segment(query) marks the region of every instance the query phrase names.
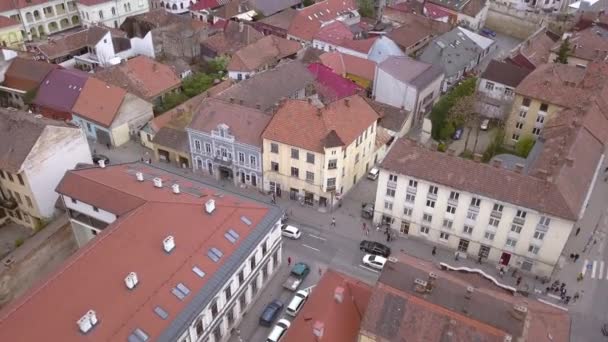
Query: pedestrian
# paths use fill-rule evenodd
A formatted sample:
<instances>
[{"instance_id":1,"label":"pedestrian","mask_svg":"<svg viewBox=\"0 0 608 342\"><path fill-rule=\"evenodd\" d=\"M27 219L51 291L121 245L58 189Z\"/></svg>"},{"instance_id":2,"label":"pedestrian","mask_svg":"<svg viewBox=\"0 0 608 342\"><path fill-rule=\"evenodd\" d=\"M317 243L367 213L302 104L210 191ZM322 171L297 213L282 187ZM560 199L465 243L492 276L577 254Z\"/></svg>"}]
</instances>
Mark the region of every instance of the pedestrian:
<instances>
[{"instance_id":1,"label":"pedestrian","mask_svg":"<svg viewBox=\"0 0 608 342\"><path fill-rule=\"evenodd\" d=\"M331 226L335 227L336 225L336 221L335 217L332 217L332 219Z\"/></svg>"},{"instance_id":2,"label":"pedestrian","mask_svg":"<svg viewBox=\"0 0 608 342\"><path fill-rule=\"evenodd\" d=\"M519 276L516 281L516 285L519 286L521 284L522 278L523 277Z\"/></svg>"},{"instance_id":3,"label":"pedestrian","mask_svg":"<svg viewBox=\"0 0 608 342\"><path fill-rule=\"evenodd\" d=\"M152 164L152 160L150 157L148 160L149 165L150 164Z\"/></svg>"},{"instance_id":4,"label":"pedestrian","mask_svg":"<svg viewBox=\"0 0 608 342\"><path fill-rule=\"evenodd\" d=\"M459 261L459 252L455 252L455 261Z\"/></svg>"},{"instance_id":5,"label":"pedestrian","mask_svg":"<svg viewBox=\"0 0 608 342\"><path fill-rule=\"evenodd\" d=\"M287 258L288 266L292 265L291 264L291 260L292 262L291 257L289 257Z\"/></svg>"},{"instance_id":6,"label":"pedestrian","mask_svg":"<svg viewBox=\"0 0 608 342\"><path fill-rule=\"evenodd\" d=\"M575 256L572 252L570 255L570 259L574 259Z\"/></svg>"},{"instance_id":7,"label":"pedestrian","mask_svg":"<svg viewBox=\"0 0 608 342\"><path fill-rule=\"evenodd\" d=\"M578 253L574 255L574 262L575 262L579 259L580 255Z\"/></svg>"},{"instance_id":8,"label":"pedestrian","mask_svg":"<svg viewBox=\"0 0 608 342\"><path fill-rule=\"evenodd\" d=\"M365 232L366 236L370 235L369 234L369 228L366 227Z\"/></svg>"},{"instance_id":9,"label":"pedestrian","mask_svg":"<svg viewBox=\"0 0 608 342\"><path fill-rule=\"evenodd\" d=\"M502 266L499 271L499 276L502 278L504 275L504 270Z\"/></svg>"},{"instance_id":10,"label":"pedestrian","mask_svg":"<svg viewBox=\"0 0 608 342\"><path fill-rule=\"evenodd\" d=\"M377 231L381 230L380 229L380 225L378 224L376 228Z\"/></svg>"},{"instance_id":11,"label":"pedestrian","mask_svg":"<svg viewBox=\"0 0 608 342\"><path fill-rule=\"evenodd\" d=\"M322 269L320 266L318 270L319 276L323 275L322 274Z\"/></svg>"},{"instance_id":12,"label":"pedestrian","mask_svg":"<svg viewBox=\"0 0 608 342\"><path fill-rule=\"evenodd\" d=\"M106 143L107 150L108 149L110 149L110 143Z\"/></svg>"},{"instance_id":13,"label":"pedestrian","mask_svg":"<svg viewBox=\"0 0 608 342\"><path fill-rule=\"evenodd\" d=\"M575 293L573 297L573 302L575 302L579 299L580 295L578 291L576 292Z\"/></svg>"},{"instance_id":14,"label":"pedestrian","mask_svg":"<svg viewBox=\"0 0 608 342\"><path fill-rule=\"evenodd\" d=\"M390 240L390 237L387 233L386 238L387 244Z\"/></svg>"},{"instance_id":15,"label":"pedestrian","mask_svg":"<svg viewBox=\"0 0 608 342\"><path fill-rule=\"evenodd\" d=\"M481 264L482 262L482 256L480 256L482 255L478 256L478 264Z\"/></svg>"},{"instance_id":16,"label":"pedestrian","mask_svg":"<svg viewBox=\"0 0 608 342\"><path fill-rule=\"evenodd\" d=\"M436 254L436 247L433 247L432 251L432 255L435 256Z\"/></svg>"},{"instance_id":17,"label":"pedestrian","mask_svg":"<svg viewBox=\"0 0 608 342\"><path fill-rule=\"evenodd\" d=\"M575 236L578 236L580 232L580 229L582 228L579 227L576 229Z\"/></svg>"},{"instance_id":18,"label":"pedestrian","mask_svg":"<svg viewBox=\"0 0 608 342\"><path fill-rule=\"evenodd\" d=\"M144 158L142 156L140 161L143 162L144 162Z\"/></svg>"}]
</instances>

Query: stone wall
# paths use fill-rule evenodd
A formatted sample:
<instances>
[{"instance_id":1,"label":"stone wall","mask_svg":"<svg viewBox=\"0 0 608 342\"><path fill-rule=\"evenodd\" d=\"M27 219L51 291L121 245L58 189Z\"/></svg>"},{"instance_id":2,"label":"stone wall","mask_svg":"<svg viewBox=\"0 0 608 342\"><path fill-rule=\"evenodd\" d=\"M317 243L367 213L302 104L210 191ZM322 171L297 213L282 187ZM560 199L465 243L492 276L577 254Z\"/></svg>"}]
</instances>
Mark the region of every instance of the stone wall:
<instances>
[{"instance_id":1,"label":"stone wall","mask_svg":"<svg viewBox=\"0 0 608 342\"><path fill-rule=\"evenodd\" d=\"M539 11L529 11L516 9L508 6L492 2L488 14L486 22L486 27L498 32L524 40L539 29L540 27L545 26L551 31L560 34L562 33L573 25L573 18L570 16Z\"/></svg>"}]
</instances>

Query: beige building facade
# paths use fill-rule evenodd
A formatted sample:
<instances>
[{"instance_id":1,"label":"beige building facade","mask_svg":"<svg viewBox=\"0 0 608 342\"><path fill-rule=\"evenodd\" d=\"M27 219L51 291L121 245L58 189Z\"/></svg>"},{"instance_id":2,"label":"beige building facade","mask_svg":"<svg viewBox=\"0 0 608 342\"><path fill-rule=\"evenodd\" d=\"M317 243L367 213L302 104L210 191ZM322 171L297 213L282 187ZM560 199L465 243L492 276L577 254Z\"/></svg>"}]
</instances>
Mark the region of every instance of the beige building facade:
<instances>
[{"instance_id":1,"label":"beige building facade","mask_svg":"<svg viewBox=\"0 0 608 342\"><path fill-rule=\"evenodd\" d=\"M506 129L505 142L510 145L515 145L522 137L531 136L536 140L541 133L543 127L546 122L565 107L556 105L537 99L524 96L520 94L516 94L512 107L505 126Z\"/></svg>"}]
</instances>

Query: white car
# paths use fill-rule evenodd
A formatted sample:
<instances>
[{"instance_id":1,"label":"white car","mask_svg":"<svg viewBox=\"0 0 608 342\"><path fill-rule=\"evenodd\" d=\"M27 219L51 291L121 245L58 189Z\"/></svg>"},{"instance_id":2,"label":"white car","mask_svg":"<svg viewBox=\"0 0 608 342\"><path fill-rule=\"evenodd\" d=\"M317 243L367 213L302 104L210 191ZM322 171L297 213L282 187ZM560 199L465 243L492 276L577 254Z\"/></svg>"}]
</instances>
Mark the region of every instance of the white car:
<instances>
[{"instance_id":1,"label":"white car","mask_svg":"<svg viewBox=\"0 0 608 342\"><path fill-rule=\"evenodd\" d=\"M489 123L489 119L484 119L481 124L480 127L480 129L484 131L488 130Z\"/></svg>"},{"instance_id":2,"label":"white car","mask_svg":"<svg viewBox=\"0 0 608 342\"><path fill-rule=\"evenodd\" d=\"M295 317L301 309L303 306L308 297L309 293L307 291L301 290L295 294L295 295L291 301L288 305L286 309L286 314L290 316Z\"/></svg>"},{"instance_id":3,"label":"white car","mask_svg":"<svg viewBox=\"0 0 608 342\"><path fill-rule=\"evenodd\" d=\"M281 226L281 232L283 236L293 239L299 239L301 235L301 233L298 228L297 228L293 226L285 224Z\"/></svg>"},{"instance_id":4,"label":"white car","mask_svg":"<svg viewBox=\"0 0 608 342\"><path fill-rule=\"evenodd\" d=\"M382 270L387 260L387 259L381 256L376 255L366 254L363 258L363 264L370 267L378 270Z\"/></svg>"},{"instance_id":5,"label":"white car","mask_svg":"<svg viewBox=\"0 0 608 342\"><path fill-rule=\"evenodd\" d=\"M280 319L274 327L266 340L266 342L279 342L285 334L287 330L290 326L290 322L288 320L284 319Z\"/></svg>"},{"instance_id":6,"label":"white car","mask_svg":"<svg viewBox=\"0 0 608 342\"><path fill-rule=\"evenodd\" d=\"M377 179L379 175L379 171L378 169L374 167L368 172L367 177L367 178L371 180L375 180Z\"/></svg>"}]
</instances>

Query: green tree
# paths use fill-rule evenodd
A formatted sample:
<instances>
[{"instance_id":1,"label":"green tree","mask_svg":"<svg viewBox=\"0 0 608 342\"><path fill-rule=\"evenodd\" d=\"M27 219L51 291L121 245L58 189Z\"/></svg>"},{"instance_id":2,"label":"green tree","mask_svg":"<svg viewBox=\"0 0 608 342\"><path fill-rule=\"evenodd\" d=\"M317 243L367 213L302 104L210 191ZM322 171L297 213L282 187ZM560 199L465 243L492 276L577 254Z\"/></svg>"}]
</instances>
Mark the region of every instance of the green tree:
<instances>
[{"instance_id":1,"label":"green tree","mask_svg":"<svg viewBox=\"0 0 608 342\"><path fill-rule=\"evenodd\" d=\"M528 155L533 147L535 143L534 139L531 135L527 135L519 139L515 146L515 150L517 155L523 158L527 158Z\"/></svg>"},{"instance_id":2,"label":"green tree","mask_svg":"<svg viewBox=\"0 0 608 342\"><path fill-rule=\"evenodd\" d=\"M313 0L312 0L304 0L303 2L303 6L306 7L310 6L315 3L314 2Z\"/></svg>"},{"instance_id":3,"label":"green tree","mask_svg":"<svg viewBox=\"0 0 608 342\"><path fill-rule=\"evenodd\" d=\"M375 11L374 4L372 0L358 0L359 7L358 11L361 16L369 18L375 18Z\"/></svg>"},{"instance_id":4,"label":"green tree","mask_svg":"<svg viewBox=\"0 0 608 342\"><path fill-rule=\"evenodd\" d=\"M188 77L182 81L182 87L184 94L188 97L193 97L203 92L209 88L213 85L214 77L210 75L203 73L198 73Z\"/></svg>"},{"instance_id":5,"label":"green tree","mask_svg":"<svg viewBox=\"0 0 608 342\"><path fill-rule=\"evenodd\" d=\"M470 134L474 125L473 125L476 121L477 116L474 109L475 101L476 100L474 95L466 95L456 101L448 113L449 119L453 123L455 127L468 127L465 143L464 149L467 150Z\"/></svg>"},{"instance_id":6,"label":"green tree","mask_svg":"<svg viewBox=\"0 0 608 342\"><path fill-rule=\"evenodd\" d=\"M188 98L185 94L181 93L172 93L165 96L161 105L158 106L156 111L159 113L163 113L169 110L186 101Z\"/></svg>"},{"instance_id":7,"label":"green tree","mask_svg":"<svg viewBox=\"0 0 608 342\"><path fill-rule=\"evenodd\" d=\"M217 57L208 62L208 71L210 74L219 75L223 74L227 71L226 70L229 60L225 57Z\"/></svg>"},{"instance_id":8,"label":"green tree","mask_svg":"<svg viewBox=\"0 0 608 342\"><path fill-rule=\"evenodd\" d=\"M568 62L568 57L570 53L571 48L570 45L569 38L566 38L562 43L560 46L556 56L553 62L556 63L567 64Z\"/></svg>"},{"instance_id":9,"label":"green tree","mask_svg":"<svg viewBox=\"0 0 608 342\"><path fill-rule=\"evenodd\" d=\"M29 106L31 104L35 98L37 94L38 88L34 88L34 89L28 91L24 94L23 99L24 103Z\"/></svg>"},{"instance_id":10,"label":"green tree","mask_svg":"<svg viewBox=\"0 0 608 342\"><path fill-rule=\"evenodd\" d=\"M430 116L432 124L432 137L437 140L440 139L440 133L442 129L449 121L449 114L450 110L460 98L474 94L476 85L476 78L469 78L454 88L447 94L440 98L440 99L433 107Z\"/></svg>"},{"instance_id":11,"label":"green tree","mask_svg":"<svg viewBox=\"0 0 608 342\"><path fill-rule=\"evenodd\" d=\"M456 128L454 126L451 122L449 122L441 128L439 135L439 139L442 140L446 140L450 138L454 133Z\"/></svg>"}]
</instances>

